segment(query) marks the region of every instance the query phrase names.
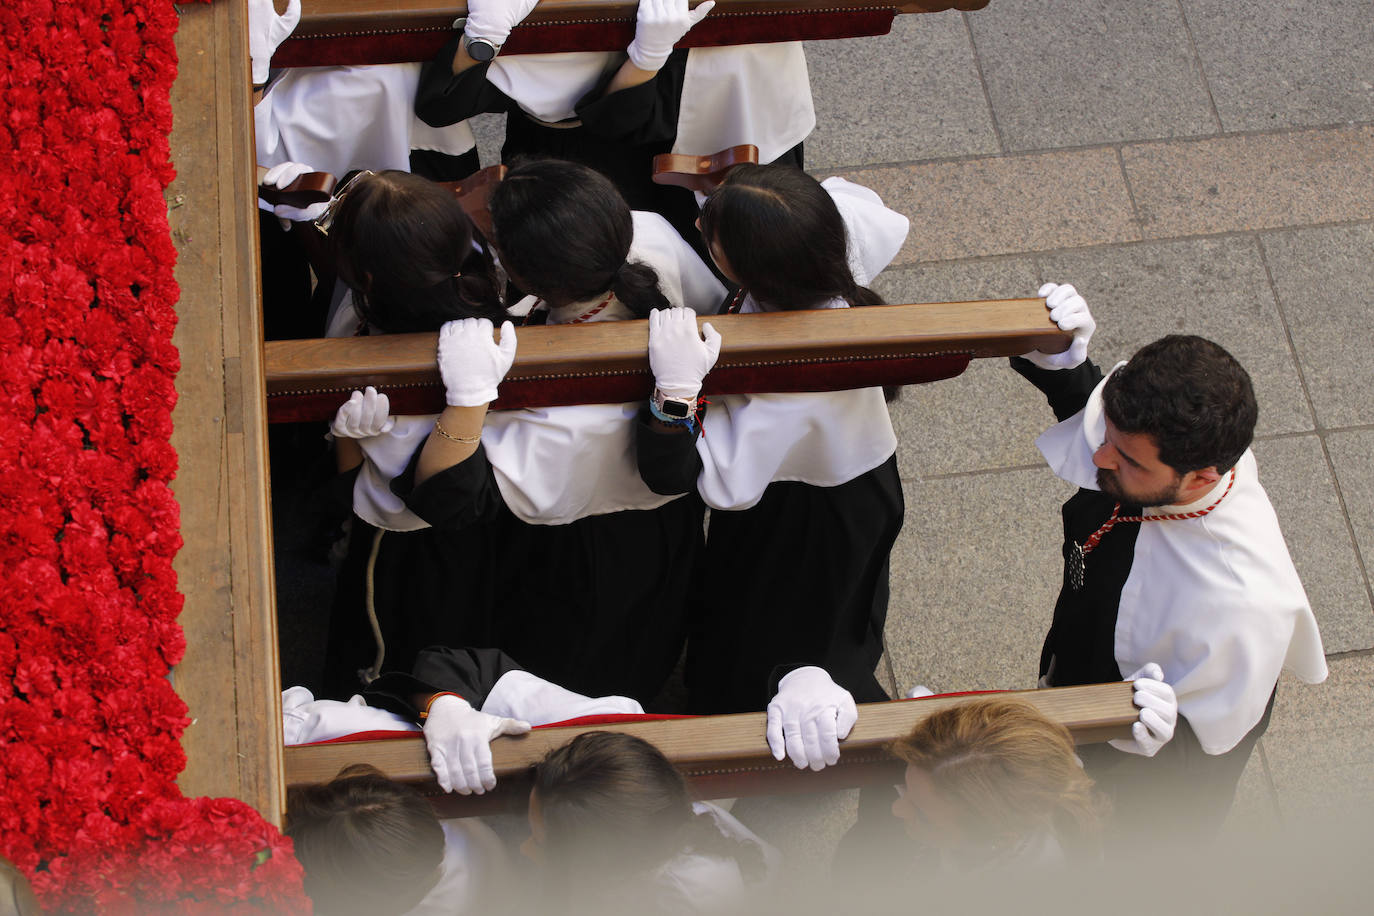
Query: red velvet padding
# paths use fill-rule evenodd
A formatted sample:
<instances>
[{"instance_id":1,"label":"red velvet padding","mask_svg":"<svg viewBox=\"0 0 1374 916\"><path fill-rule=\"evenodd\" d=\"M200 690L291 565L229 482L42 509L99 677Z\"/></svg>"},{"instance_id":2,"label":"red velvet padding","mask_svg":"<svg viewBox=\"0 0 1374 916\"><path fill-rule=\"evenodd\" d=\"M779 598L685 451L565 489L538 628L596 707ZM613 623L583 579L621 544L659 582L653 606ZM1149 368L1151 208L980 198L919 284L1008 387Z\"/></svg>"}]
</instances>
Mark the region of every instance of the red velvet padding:
<instances>
[{"instance_id":1,"label":"red velvet padding","mask_svg":"<svg viewBox=\"0 0 1374 916\"><path fill-rule=\"evenodd\" d=\"M736 13L707 18L690 32L677 47L705 47L883 35L889 33L895 12L891 8L855 11L777 13ZM392 31L373 30L370 34L295 35L285 41L272 55L274 67L294 67L371 64L428 61L454 36L451 27L407 27L403 25ZM596 22L527 24L516 27L502 50L502 54L528 54L567 51L623 51L634 38L634 22L627 19Z\"/></svg>"},{"instance_id":2,"label":"red velvet padding","mask_svg":"<svg viewBox=\"0 0 1374 916\"><path fill-rule=\"evenodd\" d=\"M920 384L959 376L971 360L969 353L932 356L899 357L802 363L792 365L724 366L715 368L706 379L703 395L764 392L773 393L833 391L884 385ZM504 409L647 401L653 389L652 377L648 371L549 379L508 379L502 382L492 409ZM268 395L268 422L330 421L352 391L348 390ZM393 415L437 414L445 408L444 391L437 381L433 385L396 387L378 381L377 385L388 397Z\"/></svg>"}]
</instances>

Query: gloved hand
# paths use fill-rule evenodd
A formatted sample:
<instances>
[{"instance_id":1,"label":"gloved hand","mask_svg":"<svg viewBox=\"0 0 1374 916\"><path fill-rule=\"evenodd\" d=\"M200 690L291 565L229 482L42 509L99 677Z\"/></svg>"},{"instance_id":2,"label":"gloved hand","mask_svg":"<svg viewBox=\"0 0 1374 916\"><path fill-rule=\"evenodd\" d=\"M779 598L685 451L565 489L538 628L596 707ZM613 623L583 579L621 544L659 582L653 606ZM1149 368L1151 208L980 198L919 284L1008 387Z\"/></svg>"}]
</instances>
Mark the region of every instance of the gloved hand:
<instances>
[{"instance_id":1,"label":"gloved hand","mask_svg":"<svg viewBox=\"0 0 1374 916\"><path fill-rule=\"evenodd\" d=\"M685 308L651 310L649 317L649 358L656 386L666 396L691 400L697 397L705 377L717 360L722 339L710 323L704 323L698 333L695 312Z\"/></svg>"},{"instance_id":2,"label":"gloved hand","mask_svg":"<svg viewBox=\"0 0 1374 916\"><path fill-rule=\"evenodd\" d=\"M489 715L476 710L463 698L446 694L432 701L423 729L431 766L443 791L464 794L482 794L496 785L489 741L500 735L526 734L532 726L527 722Z\"/></svg>"},{"instance_id":3,"label":"gloved hand","mask_svg":"<svg viewBox=\"0 0 1374 916\"><path fill-rule=\"evenodd\" d=\"M307 222L315 220L328 208L329 201L322 201L303 209L292 207L284 204L272 206L259 198L259 208L272 211L278 218L283 228L289 232L292 222ZM262 185L280 189L287 187L302 175L315 171L311 166L296 162L288 161L271 167L263 177Z\"/></svg>"},{"instance_id":4,"label":"gloved hand","mask_svg":"<svg viewBox=\"0 0 1374 916\"><path fill-rule=\"evenodd\" d=\"M389 414L389 398L383 393L378 393L374 387L369 386L363 391L354 390L349 400L338 409L330 432L337 438L363 439L385 434L395 426L395 420Z\"/></svg>"},{"instance_id":5,"label":"gloved hand","mask_svg":"<svg viewBox=\"0 0 1374 916\"><path fill-rule=\"evenodd\" d=\"M847 736L858 718L858 712L851 694L834 682L825 670L814 666L806 666L794 670L780 680L777 693L767 708L766 739L774 758L781 761L785 752L797 768L818 771L837 762L840 756L838 742Z\"/></svg>"},{"instance_id":6,"label":"gloved hand","mask_svg":"<svg viewBox=\"0 0 1374 916\"><path fill-rule=\"evenodd\" d=\"M526 18L536 5L539 0L469 0L467 7L467 19L463 31L469 38L483 39L499 46L506 42L512 29Z\"/></svg>"},{"instance_id":7,"label":"gloved hand","mask_svg":"<svg viewBox=\"0 0 1374 916\"><path fill-rule=\"evenodd\" d=\"M647 71L657 71L663 67L675 45L715 6L715 0L707 0L689 12L687 0L639 0L635 37L626 52L634 66Z\"/></svg>"},{"instance_id":8,"label":"gloved hand","mask_svg":"<svg viewBox=\"0 0 1374 916\"><path fill-rule=\"evenodd\" d=\"M276 12L273 0L248 0L249 12L249 38L252 79L255 86L265 83L269 75L271 57L280 44L290 35L299 22L301 11L300 0L288 0L286 12L280 16Z\"/></svg>"},{"instance_id":9,"label":"gloved hand","mask_svg":"<svg viewBox=\"0 0 1374 916\"><path fill-rule=\"evenodd\" d=\"M446 390L446 403L450 406L472 407L485 405L496 399L498 386L513 364L517 343L513 324L506 320L501 327L499 344L493 341L493 326L489 320L468 318L446 322L440 330L438 345L438 364Z\"/></svg>"},{"instance_id":10,"label":"gloved hand","mask_svg":"<svg viewBox=\"0 0 1374 916\"><path fill-rule=\"evenodd\" d=\"M935 692L925 685L916 685L904 694L904 699L913 699L934 696Z\"/></svg>"},{"instance_id":11,"label":"gloved hand","mask_svg":"<svg viewBox=\"0 0 1374 916\"><path fill-rule=\"evenodd\" d=\"M1141 710L1139 718L1132 726L1132 739L1112 739L1109 744L1120 751L1150 757L1154 756L1162 746L1172 740L1177 722L1178 704L1174 688L1164 681L1161 667L1155 663L1148 663L1125 680L1133 681L1133 703Z\"/></svg>"},{"instance_id":12,"label":"gloved hand","mask_svg":"<svg viewBox=\"0 0 1374 916\"><path fill-rule=\"evenodd\" d=\"M1074 368L1083 363L1086 358L1088 344L1096 325L1085 301L1072 285L1047 283L1039 289L1038 295L1046 298L1051 318L1061 330L1073 332L1073 339L1068 349L1058 354L1044 354L1037 350L1024 354L1024 358L1043 369L1054 370Z\"/></svg>"}]
</instances>

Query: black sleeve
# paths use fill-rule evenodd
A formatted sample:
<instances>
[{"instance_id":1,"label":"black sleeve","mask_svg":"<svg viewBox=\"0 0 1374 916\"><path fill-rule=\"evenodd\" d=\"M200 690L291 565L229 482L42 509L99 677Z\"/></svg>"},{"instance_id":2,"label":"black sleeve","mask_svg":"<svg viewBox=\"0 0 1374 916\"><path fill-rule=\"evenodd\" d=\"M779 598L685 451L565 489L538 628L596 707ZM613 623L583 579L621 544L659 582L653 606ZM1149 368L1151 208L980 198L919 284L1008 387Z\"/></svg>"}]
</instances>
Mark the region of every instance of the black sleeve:
<instances>
[{"instance_id":1,"label":"black sleeve","mask_svg":"<svg viewBox=\"0 0 1374 916\"><path fill-rule=\"evenodd\" d=\"M363 694L368 704L418 721L421 710L411 702L416 695L426 696L441 692L451 692L460 695L476 709L480 709L496 683L508 672L525 669L500 650L493 648L480 649L434 646L419 652L411 674L392 672L383 674L366 687Z\"/></svg>"},{"instance_id":2,"label":"black sleeve","mask_svg":"<svg viewBox=\"0 0 1374 916\"><path fill-rule=\"evenodd\" d=\"M673 495L695 491L697 479L702 469L702 462L696 448L696 435L686 427L665 428L655 422L646 406L641 410L636 432L638 469L642 480L654 492L663 495Z\"/></svg>"},{"instance_id":3,"label":"black sleeve","mask_svg":"<svg viewBox=\"0 0 1374 916\"><path fill-rule=\"evenodd\" d=\"M606 88L615 75L616 69L605 75L574 107L586 130L597 136L631 145L639 145L669 141L676 137L679 109L687 56L686 48L672 51L667 63L654 77L643 84L606 95ZM703 154L716 152L703 150L693 152Z\"/></svg>"},{"instance_id":4,"label":"black sleeve","mask_svg":"<svg viewBox=\"0 0 1374 916\"><path fill-rule=\"evenodd\" d=\"M1104 376L1101 370L1088 359L1075 369L1055 370L1044 370L1022 357L1012 357L1010 361L1013 369L1032 383L1045 395L1058 420L1063 421L1084 408L1091 393Z\"/></svg>"},{"instance_id":5,"label":"black sleeve","mask_svg":"<svg viewBox=\"0 0 1374 916\"><path fill-rule=\"evenodd\" d=\"M415 113L422 121L433 127L441 127L457 123L482 113L507 111L511 104L509 98L486 79L491 62L479 63L456 75L452 71L452 62L462 36L460 31L429 61L422 66L414 107Z\"/></svg>"},{"instance_id":6,"label":"black sleeve","mask_svg":"<svg viewBox=\"0 0 1374 916\"><path fill-rule=\"evenodd\" d=\"M477 450L467 459L440 472L418 485L413 482L421 449L417 449L405 471L391 482L391 491L404 500L408 508L433 528L453 530L490 520L507 511L483 447L479 444Z\"/></svg>"}]
</instances>

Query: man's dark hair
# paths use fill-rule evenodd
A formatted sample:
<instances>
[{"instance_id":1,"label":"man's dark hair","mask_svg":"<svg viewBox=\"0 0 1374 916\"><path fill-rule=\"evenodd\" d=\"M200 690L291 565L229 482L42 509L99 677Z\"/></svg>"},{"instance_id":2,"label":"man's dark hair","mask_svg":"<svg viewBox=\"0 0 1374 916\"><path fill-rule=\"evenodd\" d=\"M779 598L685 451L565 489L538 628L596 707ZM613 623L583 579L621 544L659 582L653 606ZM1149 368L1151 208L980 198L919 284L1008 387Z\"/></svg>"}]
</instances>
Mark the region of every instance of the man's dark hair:
<instances>
[{"instance_id":1,"label":"man's dark hair","mask_svg":"<svg viewBox=\"0 0 1374 916\"><path fill-rule=\"evenodd\" d=\"M1138 350L1128 363L1112 374L1102 392L1106 416L1118 430L1130 434L1147 433L1157 445L1160 460L1180 474L1213 466L1224 473L1237 462L1251 442L1258 412L1250 377L1230 353L1212 341L1192 335L1169 335Z\"/></svg>"},{"instance_id":2,"label":"man's dark hair","mask_svg":"<svg viewBox=\"0 0 1374 916\"><path fill-rule=\"evenodd\" d=\"M293 788L288 794L285 833L293 839L295 853L304 870L304 886L317 914L343 916L406 911L419 903L437 881L445 845L444 833L430 803L412 787L393 781L371 765L357 764L347 767L328 783Z\"/></svg>"}]
</instances>

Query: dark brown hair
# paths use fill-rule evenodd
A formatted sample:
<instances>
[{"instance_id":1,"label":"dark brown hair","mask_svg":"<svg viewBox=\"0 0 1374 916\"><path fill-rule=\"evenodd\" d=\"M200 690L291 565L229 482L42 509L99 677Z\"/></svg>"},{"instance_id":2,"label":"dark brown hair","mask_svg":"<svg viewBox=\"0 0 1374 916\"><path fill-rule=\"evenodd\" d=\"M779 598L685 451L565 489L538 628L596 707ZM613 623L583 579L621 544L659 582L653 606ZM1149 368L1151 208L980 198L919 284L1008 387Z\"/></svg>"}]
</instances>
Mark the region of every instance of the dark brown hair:
<instances>
[{"instance_id":1,"label":"dark brown hair","mask_svg":"<svg viewBox=\"0 0 1374 916\"><path fill-rule=\"evenodd\" d=\"M856 282L849 265L847 228L831 196L814 178L794 166L745 164L734 167L704 203L699 221L706 242L719 248L736 280L767 310L797 310L815 308L837 297L852 306L883 304L878 294Z\"/></svg>"},{"instance_id":2,"label":"dark brown hair","mask_svg":"<svg viewBox=\"0 0 1374 916\"><path fill-rule=\"evenodd\" d=\"M599 875L598 881L613 880L613 876L647 872L686 849L735 859L743 875L750 878L764 871L762 854L754 844L733 841L721 834L710 817L695 815L684 778L658 748L635 736L611 732L587 732L548 754L535 768L533 791L542 813L545 832L545 861L559 879L575 873Z\"/></svg>"},{"instance_id":3,"label":"dark brown hair","mask_svg":"<svg viewBox=\"0 0 1374 916\"><path fill-rule=\"evenodd\" d=\"M627 260L634 234L632 212L615 186L602 174L584 165L556 159L517 159L491 195L490 208L494 229L494 242L504 266L523 289L556 307L587 300L610 291L638 317L647 317L650 310L671 306L659 288L657 272L647 264Z\"/></svg>"},{"instance_id":4,"label":"dark brown hair","mask_svg":"<svg viewBox=\"0 0 1374 916\"><path fill-rule=\"evenodd\" d=\"M436 331L447 321L469 317L488 318L498 325L505 317L490 256L473 245L473 226L452 192L423 177L400 171L385 171L357 179L340 201L328 234L338 263L339 276L354 292L356 306L368 323L387 333Z\"/></svg>"},{"instance_id":5,"label":"dark brown hair","mask_svg":"<svg viewBox=\"0 0 1374 916\"><path fill-rule=\"evenodd\" d=\"M401 913L415 906L436 883L444 853L445 837L431 805L413 788L390 779L371 765L357 764L344 769L328 783L292 788L288 794L285 833L293 839L296 856L305 870L304 885L319 915Z\"/></svg>"},{"instance_id":6,"label":"dark brown hair","mask_svg":"<svg viewBox=\"0 0 1374 916\"><path fill-rule=\"evenodd\" d=\"M1211 467L1224 474L1236 463L1252 441L1258 410L1250 377L1229 352L1210 340L1190 335L1169 335L1139 349L1123 367L1113 372L1103 389L1104 412L1121 433L1150 435L1158 449L1160 460L1180 474Z\"/></svg>"}]
</instances>

